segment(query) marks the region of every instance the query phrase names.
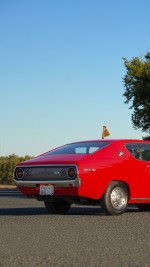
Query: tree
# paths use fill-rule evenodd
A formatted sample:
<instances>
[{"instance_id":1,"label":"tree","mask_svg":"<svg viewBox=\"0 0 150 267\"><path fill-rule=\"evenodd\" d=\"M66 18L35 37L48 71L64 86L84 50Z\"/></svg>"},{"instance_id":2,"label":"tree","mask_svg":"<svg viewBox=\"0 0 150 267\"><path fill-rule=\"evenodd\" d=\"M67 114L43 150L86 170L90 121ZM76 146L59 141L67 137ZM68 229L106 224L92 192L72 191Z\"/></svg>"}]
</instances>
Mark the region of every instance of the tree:
<instances>
[{"instance_id":1,"label":"tree","mask_svg":"<svg viewBox=\"0 0 150 267\"><path fill-rule=\"evenodd\" d=\"M140 58L136 57L132 58L130 62L125 58L123 58L125 67L127 72L123 79L125 90L124 94L122 95L126 98L125 102L127 105L130 101L131 103L130 109L133 109L132 120L132 122L135 129L139 128L143 129L141 130L150 134L150 52L148 52L145 56Z\"/></svg>"},{"instance_id":2,"label":"tree","mask_svg":"<svg viewBox=\"0 0 150 267\"><path fill-rule=\"evenodd\" d=\"M13 154L5 157L4 156L0 157L0 184L11 184L15 183L13 181L13 172L15 168L15 167L18 163L26 160L31 159L31 157L27 155L28 156L23 157L15 156L17 155Z\"/></svg>"}]
</instances>

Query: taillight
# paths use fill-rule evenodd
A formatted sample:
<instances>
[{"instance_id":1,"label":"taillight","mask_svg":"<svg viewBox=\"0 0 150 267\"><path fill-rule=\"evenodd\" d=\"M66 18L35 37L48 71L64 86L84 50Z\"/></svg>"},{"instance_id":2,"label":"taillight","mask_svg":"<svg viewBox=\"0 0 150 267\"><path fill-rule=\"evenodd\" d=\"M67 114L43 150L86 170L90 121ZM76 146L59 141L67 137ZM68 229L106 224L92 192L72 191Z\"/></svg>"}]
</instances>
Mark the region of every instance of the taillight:
<instances>
[{"instance_id":1,"label":"taillight","mask_svg":"<svg viewBox=\"0 0 150 267\"><path fill-rule=\"evenodd\" d=\"M19 168L17 169L15 174L16 178L20 179L23 178L24 174L24 172L22 168Z\"/></svg>"},{"instance_id":2,"label":"taillight","mask_svg":"<svg viewBox=\"0 0 150 267\"><path fill-rule=\"evenodd\" d=\"M68 177L71 179L75 178L76 174L76 169L74 167L70 167L68 170Z\"/></svg>"}]
</instances>

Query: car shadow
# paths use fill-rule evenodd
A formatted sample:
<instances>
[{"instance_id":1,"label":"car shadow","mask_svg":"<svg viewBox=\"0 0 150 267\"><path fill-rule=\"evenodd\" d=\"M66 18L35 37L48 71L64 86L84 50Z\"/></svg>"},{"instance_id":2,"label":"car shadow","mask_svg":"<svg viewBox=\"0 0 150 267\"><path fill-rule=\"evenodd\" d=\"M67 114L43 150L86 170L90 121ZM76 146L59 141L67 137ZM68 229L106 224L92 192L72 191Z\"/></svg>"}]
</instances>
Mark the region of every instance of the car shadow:
<instances>
[{"instance_id":1,"label":"car shadow","mask_svg":"<svg viewBox=\"0 0 150 267\"><path fill-rule=\"evenodd\" d=\"M19 204L14 203L12 207L11 206L6 208L5 205L1 205L0 212L0 216L27 216L44 215L59 216L56 214L49 214L47 210L44 205L44 203L42 207L41 206L37 204L35 205L31 203L27 206L26 207L24 203L22 207L21 205L23 204L17 203ZM97 216L95 215L101 216L99 215L104 216L105 214L100 207L96 206L88 206L72 205L72 206L69 211L68 210L67 216L69 215L73 216L74 215L88 215ZM13 189L2 189L1 187L0 192L0 197L4 198L17 199L15 198L22 199L27 199L17 188ZM142 212L134 205L129 205L126 211L126 213L135 212Z\"/></svg>"},{"instance_id":2,"label":"car shadow","mask_svg":"<svg viewBox=\"0 0 150 267\"><path fill-rule=\"evenodd\" d=\"M17 208L0 208L0 216L32 216L39 215L37 216L43 215L54 216L58 216L58 214L49 214L46 208L44 207L25 207L21 208L19 207ZM103 210L102 212L101 208L94 208L76 207L71 207L67 214L63 216L75 215L104 215ZM62 216L64 215L60 215Z\"/></svg>"},{"instance_id":3,"label":"car shadow","mask_svg":"<svg viewBox=\"0 0 150 267\"><path fill-rule=\"evenodd\" d=\"M35 208L29 207L31 208L0 208L0 216L26 216L39 215L43 215L47 214L47 212L45 208L39 207Z\"/></svg>"},{"instance_id":4,"label":"car shadow","mask_svg":"<svg viewBox=\"0 0 150 267\"><path fill-rule=\"evenodd\" d=\"M0 208L0 216L40 216L44 215L53 216L59 216L56 214L49 214L46 208L44 207L19 207L17 208ZM74 207L71 207L67 214L63 216L76 216L78 215L99 216L105 216L105 214L100 207L83 207L77 206L79 207L72 206ZM129 207L126 211L126 213L133 212L140 212L140 210L135 207ZM64 215L60 215L62 216Z\"/></svg>"}]
</instances>

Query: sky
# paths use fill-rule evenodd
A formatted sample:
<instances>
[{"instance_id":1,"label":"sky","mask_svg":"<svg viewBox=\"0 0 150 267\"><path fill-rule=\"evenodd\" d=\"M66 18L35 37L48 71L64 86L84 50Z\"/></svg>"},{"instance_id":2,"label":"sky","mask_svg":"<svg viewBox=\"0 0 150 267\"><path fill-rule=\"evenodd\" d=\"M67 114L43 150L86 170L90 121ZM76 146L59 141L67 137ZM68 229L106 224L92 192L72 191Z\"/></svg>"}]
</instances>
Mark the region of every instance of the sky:
<instances>
[{"instance_id":1,"label":"sky","mask_svg":"<svg viewBox=\"0 0 150 267\"><path fill-rule=\"evenodd\" d=\"M133 128L131 117L133 110L129 109L130 105L125 104L123 78L126 73L122 57L126 57L129 60L146 54L150 47L150 36L149 32L150 26L150 0L128 0L124 1L116 0L11 0L0 0L0 156L15 154L21 156L27 155L35 156L54 148L67 143L86 140L101 139L103 125L107 126L110 132L110 138L140 139L147 134Z\"/></svg>"}]
</instances>

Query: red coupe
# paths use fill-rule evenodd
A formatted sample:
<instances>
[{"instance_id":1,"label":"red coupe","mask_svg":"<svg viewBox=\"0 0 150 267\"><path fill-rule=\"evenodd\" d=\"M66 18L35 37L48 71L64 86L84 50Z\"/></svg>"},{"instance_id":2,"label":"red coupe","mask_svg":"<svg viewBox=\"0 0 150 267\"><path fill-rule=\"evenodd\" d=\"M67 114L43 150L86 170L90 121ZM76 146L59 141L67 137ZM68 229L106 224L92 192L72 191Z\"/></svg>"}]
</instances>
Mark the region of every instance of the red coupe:
<instances>
[{"instance_id":1,"label":"red coupe","mask_svg":"<svg viewBox=\"0 0 150 267\"><path fill-rule=\"evenodd\" d=\"M100 205L104 212L111 215L119 215L123 213L129 204L135 204L142 210L150 210L150 141L136 140L108 140L99 140L78 142L65 145L45 153L32 159L18 164L15 169L14 174L14 180L21 192L25 195L34 197L38 200L44 201L46 207L49 212L65 214L70 208L72 203L76 204L91 205Z\"/></svg>"}]
</instances>

